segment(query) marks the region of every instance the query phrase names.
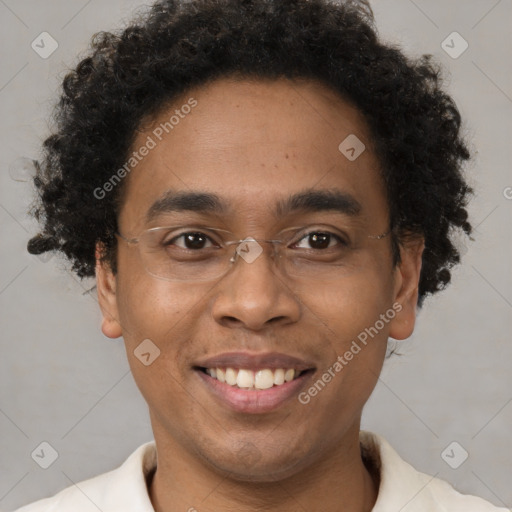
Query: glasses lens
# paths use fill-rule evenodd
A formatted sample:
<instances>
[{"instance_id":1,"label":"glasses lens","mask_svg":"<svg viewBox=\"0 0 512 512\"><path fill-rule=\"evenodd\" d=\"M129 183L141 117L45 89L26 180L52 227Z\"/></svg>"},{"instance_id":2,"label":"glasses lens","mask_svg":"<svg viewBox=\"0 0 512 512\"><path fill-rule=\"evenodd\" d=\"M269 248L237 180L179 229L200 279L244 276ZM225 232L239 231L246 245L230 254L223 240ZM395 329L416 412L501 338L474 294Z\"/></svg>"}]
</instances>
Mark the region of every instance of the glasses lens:
<instances>
[{"instance_id":1,"label":"glasses lens","mask_svg":"<svg viewBox=\"0 0 512 512\"><path fill-rule=\"evenodd\" d=\"M140 238L140 250L145 268L153 276L166 280L208 280L217 278L229 269L230 247L223 247L212 233L180 227L170 227L146 230Z\"/></svg>"},{"instance_id":2,"label":"glasses lens","mask_svg":"<svg viewBox=\"0 0 512 512\"><path fill-rule=\"evenodd\" d=\"M251 264L259 259L264 252L264 242L249 238L239 243L233 241L234 235L226 231L222 234L211 229L183 227L156 228L145 231L139 240L141 256L145 267L149 274L161 279L176 281L204 281L217 279L227 273L235 260L243 260L239 264ZM274 268L285 276L301 278L310 282L329 282L349 275L365 267L370 261L372 252L369 248L370 238L366 237L366 244L358 246L347 244L332 234L314 230L298 240L293 240L293 234L280 240L266 241L273 242L276 249Z\"/></svg>"},{"instance_id":3,"label":"glasses lens","mask_svg":"<svg viewBox=\"0 0 512 512\"><path fill-rule=\"evenodd\" d=\"M280 259L284 274L293 277L297 277L314 282L329 282L337 279L341 277L345 277L357 271L361 266L361 260L354 257L354 254L350 254L345 253L336 255L331 253L330 255L315 254L310 252L306 254L297 254L297 250L288 249L283 247L282 257Z\"/></svg>"}]
</instances>

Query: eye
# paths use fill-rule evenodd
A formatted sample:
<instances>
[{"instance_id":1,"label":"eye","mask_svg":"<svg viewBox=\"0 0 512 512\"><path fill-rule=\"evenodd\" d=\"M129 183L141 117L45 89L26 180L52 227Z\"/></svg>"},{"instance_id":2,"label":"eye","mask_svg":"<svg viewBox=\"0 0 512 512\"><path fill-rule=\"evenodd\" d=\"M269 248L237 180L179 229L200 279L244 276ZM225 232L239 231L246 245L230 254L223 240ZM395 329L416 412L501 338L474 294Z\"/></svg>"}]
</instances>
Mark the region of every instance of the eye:
<instances>
[{"instance_id":1,"label":"eye","mask_svg":"<svg viewBox=\"0 0 512 512\"><path fill-rule=\"evenodd\" d=\"M183 249L192 250L197 250L206 248L213 247L213 245L209 237L203 233L199 232L185 232L167 241L163 241L163 246L168 247L174 245ZM178 243L179 239L182 241ZM207 244L211 244L208 246Z\"/></svg>"},{"instance_id":2,"label":"eye","mask_svg":"<svg viewBox=\"0 0 512 512\"><path fill-rule=\"evenodd\" d=\"M318 250L327 249L337 245L335 242L337 242L341 249L345 247L349 244L339 236L329 232L321 231L311 231L302 237L294 246L305 249L313 249ZM310 245L308 246L301 245L304 243Z\"/></svg>"}]
</instances>

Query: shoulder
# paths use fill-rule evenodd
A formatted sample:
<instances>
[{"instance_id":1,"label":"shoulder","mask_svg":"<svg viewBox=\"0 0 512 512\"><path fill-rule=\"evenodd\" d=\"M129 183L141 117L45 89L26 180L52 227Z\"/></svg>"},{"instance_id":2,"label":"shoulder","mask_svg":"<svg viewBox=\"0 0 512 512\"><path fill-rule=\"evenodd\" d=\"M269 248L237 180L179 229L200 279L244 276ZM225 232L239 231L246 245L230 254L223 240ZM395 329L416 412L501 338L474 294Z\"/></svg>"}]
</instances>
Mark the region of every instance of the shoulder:
<instances>
[{"instance_id":1,"label":"shoulder","mask_svg":"<svg viewBox=\"0 0 512 512\"><path fill-rule=\"evenodd\" d=\"M360 431L360 438L361 451L366 463L370 464L380 477L378 497L372 512L388 512L392 510L399 510L403 512L510 512L509 509L498 507L476 496L461 494L447 482L441 479L419 472L404 460L398 454L385 439L378 435L367 431Z\"/></svg>"},{"instance_id":2,"label":"shoulder","mask_svg":"<svg viewBox=\"0 0 512 512\"><path fill-rule=\"evenodd\" d=\"M98 510L122 510L126 512L153 512L146 485L146 477L149 472L156 467L156 450L154 441L141 446L117 469L78 483L67 488L50 498L43 499L22 507L14 512L50 512L68 510L75 512L98 512Z\"/></svg>"},{"instance_id":3,"label":"shoulder","mask_svg":"<svg viewBox=\"0 0 512 512\"><path fill-rule=\"evenodd\" d=\"M439 510L450 512L510 512L510 509L498 507L487 501L479 497L472 495L463 494L454 489L452 485L445 481L437 478L433 478L429 491L432 497L439 505Z\"/></svg>"}]
</instances>

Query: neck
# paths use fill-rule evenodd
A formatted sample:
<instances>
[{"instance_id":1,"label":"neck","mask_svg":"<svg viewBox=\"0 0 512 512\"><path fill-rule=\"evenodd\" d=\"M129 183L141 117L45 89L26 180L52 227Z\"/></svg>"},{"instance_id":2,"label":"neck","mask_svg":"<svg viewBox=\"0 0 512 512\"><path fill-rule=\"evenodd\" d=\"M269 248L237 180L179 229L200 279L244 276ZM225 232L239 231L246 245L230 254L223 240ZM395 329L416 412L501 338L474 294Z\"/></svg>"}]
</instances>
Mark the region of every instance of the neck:
<instances>
[{"instance_id":1,"label":"neck","mask_svg":"<svg viewBox=\"0 0 512 512\"><path fill-rule=\"evenodd\" d=\"M269 477L270 481L260 482L241 481L228 474L221 474L184 450L179 444L162 439L155 433L158 455L158 466L149 486L149 493L155 512L168 512L172 510L207 512L217 512L221 510L236 510L242 512L253 512L264 510L271 512L289 512L299 510L317 510L321 502L322 512L370 512L375 504L378 492L378 476L373 476L363 462L359 445L359 426L346 434L338 450L334 450L303 470L285 478Z\"/></svg>"}]
</instances>

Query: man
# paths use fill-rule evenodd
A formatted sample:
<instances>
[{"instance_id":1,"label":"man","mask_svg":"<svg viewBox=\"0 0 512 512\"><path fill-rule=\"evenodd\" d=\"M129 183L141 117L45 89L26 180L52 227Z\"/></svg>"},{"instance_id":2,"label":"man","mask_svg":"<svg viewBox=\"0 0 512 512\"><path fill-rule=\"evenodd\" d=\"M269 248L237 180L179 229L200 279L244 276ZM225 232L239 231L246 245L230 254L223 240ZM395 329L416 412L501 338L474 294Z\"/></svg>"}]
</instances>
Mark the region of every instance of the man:
<instances>
[{"instance_id":1,"label":"man","mask_svg":"<svg viewBox=\"0 0 512 512\"><path fill-rule=\"evenodd\" d=\"M378 40L372 27L371 10L365 2L192 0L157 2L148 16L118 35L102 34L94 40L92 52L65 78L57 131L45 142L46 154L35 180L41 194L37 214L43 221L43 231L29 242L29 252L63 251L80 277L96 275L103 333L110 338L123 337L134 378L148 404L155 441L139 448L120 468L20 510L24 512L57 510L148 511L294 510L351 511L503 511L477 497L460 495L447 483L415 471L378 435L360 431L361 412L377 381L385 357L388 338L405 339L413 332L417 306L450 282L449 270L460 258L448 234L455 228L471 233L465 208L470 190L462 176L462 164L471 156L459 133L460 117L454 102L439 88L437 71L426 56L414 63Z\"/></svg>"}]
</instances>

